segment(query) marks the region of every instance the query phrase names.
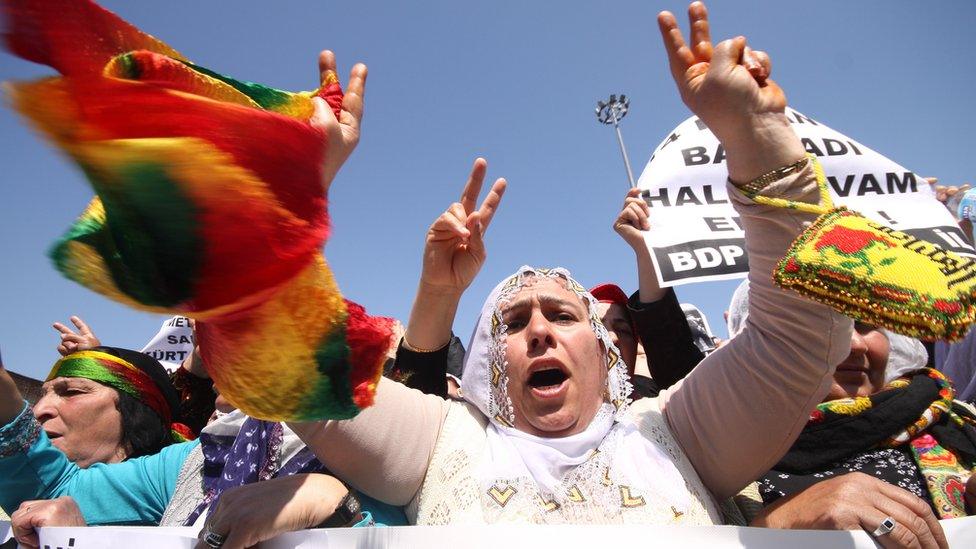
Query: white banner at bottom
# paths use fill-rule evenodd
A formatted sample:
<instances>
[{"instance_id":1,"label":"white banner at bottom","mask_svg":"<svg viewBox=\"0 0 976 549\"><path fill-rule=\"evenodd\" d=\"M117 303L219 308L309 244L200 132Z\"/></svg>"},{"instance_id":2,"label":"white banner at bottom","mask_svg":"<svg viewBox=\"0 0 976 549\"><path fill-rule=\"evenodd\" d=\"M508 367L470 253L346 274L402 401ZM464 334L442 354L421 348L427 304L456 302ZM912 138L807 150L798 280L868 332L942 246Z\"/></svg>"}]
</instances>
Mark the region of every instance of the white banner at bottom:
<instances>
[{"instance_id":1,"label":"white banner at bottom","mask_svg":"<svg viewBox=\"0 0 976 549\"><path fill-rule=\"evenodd\" d=\"M419 526L306 530L288 533L259 545L263 549L329 549L441 547L450 548L463 546L468 549L507 547L546 546L591 548L602 546L610 539L654 540L654 546L667 546L769 549L787 547L794 549L817 549L825 547L859 549L873 549L877 547L871 537L863 531L833 531L781 530L727 526L694 527L617 525L571 525L549 526L527 525ZM195 546L197 531L192 528L132 527L98 527L82 528L40 528L40 549L106 549L110 548L169 549L191 549ZM940 521L951 548L976 548L976 516L966 518ZM9 541L9 522L0 522L0 542ZM1 542L0 548L15 547Z\"/></svg>"}]
</instances>

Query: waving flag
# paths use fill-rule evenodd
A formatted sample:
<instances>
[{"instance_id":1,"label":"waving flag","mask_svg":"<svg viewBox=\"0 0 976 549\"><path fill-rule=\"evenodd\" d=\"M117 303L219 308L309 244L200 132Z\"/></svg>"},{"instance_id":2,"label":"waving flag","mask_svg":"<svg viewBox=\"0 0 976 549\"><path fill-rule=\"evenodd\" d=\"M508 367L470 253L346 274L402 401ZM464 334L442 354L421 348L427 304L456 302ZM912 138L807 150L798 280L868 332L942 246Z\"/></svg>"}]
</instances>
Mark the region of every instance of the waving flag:
<instances>
[{"instance_id":1,"label":"waving flag","mask_svg":"<svg viewBox=\"0 0 976 549\"><path fill-rule=\"evenodd\" d=\"M97 195L50 252L56 268L69 278L97 292L138 309L195 318L201 350L209 372L224 397L251 416L269 420L303 420L351 417L371 403L391 336L391 320L367 316L361 307L342 298L320 250L330 233L321 169L329 149L325 133L308 122L314 111L312 97L322 97L338 115L343 91L331 71L317 91L293 93L238 80L196 65L175 50L88 0L3 0L7 48L20 57L54 67L61 75L7 87L13 106L79 165Z\"/></svg>"}]
</instances>

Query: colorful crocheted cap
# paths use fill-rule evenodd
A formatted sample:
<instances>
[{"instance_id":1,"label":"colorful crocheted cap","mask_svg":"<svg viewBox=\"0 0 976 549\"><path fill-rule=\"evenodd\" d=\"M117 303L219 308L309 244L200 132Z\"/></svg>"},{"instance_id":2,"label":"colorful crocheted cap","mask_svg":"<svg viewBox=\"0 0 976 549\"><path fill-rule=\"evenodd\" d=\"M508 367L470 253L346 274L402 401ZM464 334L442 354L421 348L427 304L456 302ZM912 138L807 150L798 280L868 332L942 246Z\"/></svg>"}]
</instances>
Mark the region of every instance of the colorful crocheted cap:
<instances>
[{"instance_id":1,"label":"colorful crocheted cap","mask_svg":"<svg viewBox=\"0 0 976 549\"><path fill-rule=\"evenodd\" d=\"M756 202L821 214L815 222L798 236L774 272L774 280L779 285L826 304L850 317L909 336L924 339L960 340L976 320L976 262L944 250L937 245L896 230L842 207L833 208L823 172L815 157L811 155L821 192L821 205L811 205L750 194Z\"/></svg>"},{"instance_id":2,"label":"colorful crocheted cap","mask_svg":"<svg viewBox=\"0 0 976 549\"><path fill-rule=\"evenodd\" d=\"M324 131L309 124L315 95L324 99L338 115L343 91L333 73L313 92L292 93L230 78L194 64L168 46L87 0L3 0L7 45L15 55L56 68L63 76L8 86L13 105L80 166L97 196L50 252L56 267L67 277L113 299L142 310L197 318L200 348L211 376L226 399L252 416L273 421L352 417L371 402L390 340L390 319L367 317L361 308L343 299L320 252L330 230L320 168L327 153Z\"/></svg>"}]
</instances>

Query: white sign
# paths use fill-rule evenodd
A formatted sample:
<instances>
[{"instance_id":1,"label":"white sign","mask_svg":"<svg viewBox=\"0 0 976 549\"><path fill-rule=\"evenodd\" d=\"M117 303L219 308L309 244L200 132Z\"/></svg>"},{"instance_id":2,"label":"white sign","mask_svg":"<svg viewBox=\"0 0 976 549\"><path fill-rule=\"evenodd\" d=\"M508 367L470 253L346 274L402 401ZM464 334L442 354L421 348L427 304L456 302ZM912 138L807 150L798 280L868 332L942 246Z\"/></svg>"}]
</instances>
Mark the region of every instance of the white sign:
<instances>
[{"instance_id":1,"label":"white sign","mask_svg":"<svg viewBox=\"0 0 976 549\"><path fill-rule=\"evenodd\" d=\"M731 205L725 189L727 174L724 151L716 138L700 120L693 116L681 124L658 146L639 179L638 186L651 208L651 230L644 234L662 287L709 280L744 278L749 268L741 222ZM786 115L807 150L818 157L824 169L836 205L844 205L870 218L959 254L976 257L948 210L935 199L934 192L923 178L854 140L792 109L787 109Z\"/></svg>"},{"instance_id":2,"label":"white sign","mask_svg":"<svg viewBox=\"0 0 976 549\"><path fill-rule=\"evenodd\" d=\"M824 531L784 530L727 526L695 526L579 525L544 526L540 525L480 525L476 526L418 526L306 530L285 534L259 545L262 549L306 549L411 548L418 547L435 548L496 549L500 547L551 547L592 549L606 545L608 540L654 540L655 546L773 549L783 547L794 549L819 549L825 547L877 549L873 540L865 531ZM39 541L42 549L104 549L137 547L141 549L189 549L195 546L198 531L194 528L128 527L101 527L79 528L39 528ZM976 547L976 516L940 521L951 547L967 548ZM9 523L0 522L0 535L9 527Z\"/></svg>"},{"instance_id":3,"label":"white sign","mask_svg":"<svg viewBox=\"0 0 976 549\"><path fill-rule=\"evenodd\" d=\"M193 332L188 318L181 316L175 316L164 321L159 331L146 345L141 352L149 355L157 360L171 373L180 367L184 360L192 354L194 346Z\"/></svg>"}]
</instances>

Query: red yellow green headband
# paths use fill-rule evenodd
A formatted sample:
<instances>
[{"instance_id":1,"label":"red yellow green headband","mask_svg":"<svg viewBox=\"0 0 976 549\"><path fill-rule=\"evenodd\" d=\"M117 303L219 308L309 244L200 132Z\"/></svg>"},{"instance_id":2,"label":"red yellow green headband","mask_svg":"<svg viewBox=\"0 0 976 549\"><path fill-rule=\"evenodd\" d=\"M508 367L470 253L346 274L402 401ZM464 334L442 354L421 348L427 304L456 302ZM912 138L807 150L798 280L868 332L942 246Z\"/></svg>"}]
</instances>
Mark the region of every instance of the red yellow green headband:
<instances>
[{"instance_id":1,"label":"red yellow green headband","mask_svg":"<svg viewBox=\"0 0 976 549\"><path fill-rule=\"evenodd\" d=\"M151 408L173 431L175 440L186 440L194 438L192 432L182 424L173 422L172 411L162 393L151 377L128 361L114 355L99 351L87 350L70 354L56 362L46 380L50 380L59 377L73 377L89 379L110 387L129 395Z\"/></svg>"}]
</instances>

